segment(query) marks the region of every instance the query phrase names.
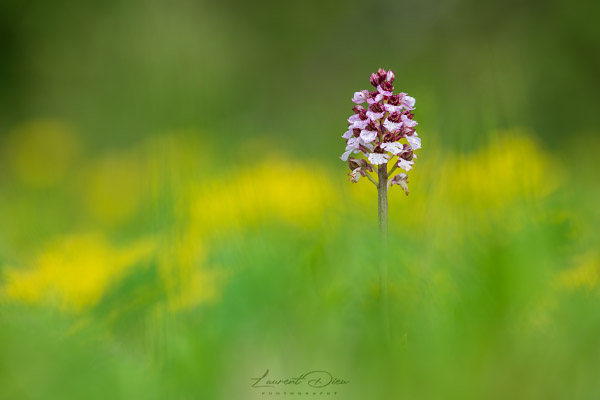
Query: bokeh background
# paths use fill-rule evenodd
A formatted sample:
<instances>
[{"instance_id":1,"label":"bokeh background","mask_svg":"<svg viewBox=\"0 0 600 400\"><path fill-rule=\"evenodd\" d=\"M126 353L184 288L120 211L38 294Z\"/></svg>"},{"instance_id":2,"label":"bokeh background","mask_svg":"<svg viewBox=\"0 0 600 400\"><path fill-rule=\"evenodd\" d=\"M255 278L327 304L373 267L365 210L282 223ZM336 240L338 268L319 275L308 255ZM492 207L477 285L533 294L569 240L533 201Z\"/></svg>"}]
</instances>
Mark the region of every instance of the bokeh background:
<instances>
[{"instance_id":1,"label":"bokeh background","mask_svg":"<svg viewBox=\"0 0 600 400\"><path fill-rule=\"evenodd\" d=\"M311 370L326 370L350 383L334 389L338 394L303 394L310 398L359 399L598 399L600 359L599 139L600 39L597 2L467 0L282 2L115 0L98 2L2 0L0 8L0 399L234 399L285 398L250 387L268 368L274 378L292 377ZM391 341L385 341L379 308L376 190L365 180L353 185L347 181L348 166L339 160L353 91L369 88L368 76L380 67L396 71L396 88L415 97L423 148L410 178L411 196L396 190L390 194L390 247L384 256L390 267Z\"/></svg>"}]
</instances>

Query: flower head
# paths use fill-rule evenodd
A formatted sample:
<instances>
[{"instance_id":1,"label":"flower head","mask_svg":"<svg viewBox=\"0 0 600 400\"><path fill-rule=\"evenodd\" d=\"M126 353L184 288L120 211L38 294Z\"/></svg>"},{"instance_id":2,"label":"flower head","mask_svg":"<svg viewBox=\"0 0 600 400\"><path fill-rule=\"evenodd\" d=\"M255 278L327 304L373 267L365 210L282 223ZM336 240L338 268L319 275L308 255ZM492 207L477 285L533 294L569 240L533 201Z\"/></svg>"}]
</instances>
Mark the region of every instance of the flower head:
<instances>
[{"instance_id":1,"label":"flower head","mask_svg":"<svg viewBox=\"0 0 600 400\"><path fill-rule=\"evenodd\" d=\"M417 135L415 128L418 124L414 119L415 99L404 92L393 94L395 77L394 71L381 69L371 75L369 80L375 91L363 90L355 92L352 101L356 104L353 108L353 114L348 120L348 129L342 136L346 141L346 149L341 159L349 162L350 171L350 181L356 182L376 165L386 165L392 161L398 167L407 172L412 169L417 157L414 151L421 148L421 138ZM408 177L406 173L401 173L389 181L391 185L400 185L408 195L407 181ZM349 157L354 153L362 153L365 159Z\"/></svg>"}]
</instances>

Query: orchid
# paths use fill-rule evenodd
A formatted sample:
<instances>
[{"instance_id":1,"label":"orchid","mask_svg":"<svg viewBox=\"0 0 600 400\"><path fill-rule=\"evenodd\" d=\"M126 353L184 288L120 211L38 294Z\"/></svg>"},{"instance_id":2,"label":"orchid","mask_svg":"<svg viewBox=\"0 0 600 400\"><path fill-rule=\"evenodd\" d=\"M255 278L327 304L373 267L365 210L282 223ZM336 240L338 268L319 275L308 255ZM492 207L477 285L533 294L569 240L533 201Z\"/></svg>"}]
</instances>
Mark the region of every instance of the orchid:
<instances>
[{"instance_id":1,"label":"orchid","mask_svg":"<svg viewBox=\"0 0 600 400\"><path fill-rule=\"evenodd\" d=\"M419 124L414 120L415 99L406 93L393 94L395 73L381 69L370 75L370 84L377 89L372 91L362 90L355 92L352 101L356 104L352 109L354 114L348 118L348 129L341 137L346 140L346 148L340 159L347 161L350 169L349 180L355 184L364 176L378 188L378 208L379 224L384 252L387 235L388 189L397 185L409 196L407 172L413 168L417 156L414 151L421 148L421 139L414 128ZM388 290L387 285L388 268L385 259L381 259L379 288L385 326L389 334ZM405 171L392 177L397 167ZM363 158L353 158L350 154L362 154ZM369 172L377 171L377 181ZM393 165L388 172L388 164Z\"/></svg>"},{"instance_id":2,"label":"orchid","mask_svg":"<svg viewBox=\"0 0 600 400\"><path fill-rule=\"evenodd\" d=\"M414 128L419 124L414 119L415 99L406 93L393 94L394 87L395 73L380 68L376 73L371 74L370 83L376 88L374 91L362 90L355 92L352 101L356 104L353 108L354 114L348 118L349 129L341 136L346 140L346 149L340 159L356 165L352 170L356 178L351 182L357 182L359 176L363 176L372 170L372 166L377 166L380 181L400 182L394 180L398 176L391 178L392 173L397 167L407 172L412 169L417 157L413 152L421 147L421 140ZM348 157L352 154L362 153L366 167L361 164L357 164L355 159ZM392 162L392 169L388 173L387 166ZM402 179L403 185L406 186L407 179ZM381 184L371 179L379 188ZM407 196L409 190L405 189ZM384 185L386 190L389 185Z\"/></svg>"}]
</instances>

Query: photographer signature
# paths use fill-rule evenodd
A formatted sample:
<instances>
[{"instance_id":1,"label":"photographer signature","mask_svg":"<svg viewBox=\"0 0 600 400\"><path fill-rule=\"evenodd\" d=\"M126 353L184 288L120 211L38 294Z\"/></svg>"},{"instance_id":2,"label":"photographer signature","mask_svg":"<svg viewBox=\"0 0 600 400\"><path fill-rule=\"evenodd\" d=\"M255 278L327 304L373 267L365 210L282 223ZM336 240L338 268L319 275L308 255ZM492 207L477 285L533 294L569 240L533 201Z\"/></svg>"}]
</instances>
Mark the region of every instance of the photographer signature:
<instances>
[{"instance_id":1,"label":"photographer signature","mask_svg":"<svg viewBox=\"0 0 600 400\"><path fill-rule=\"evenodd\" d=\"M269 370L267 369L265 373L259 378L250 378L255 381L252 385L252 387L259 388L270 388L277 387L281 385L285 386L292 385L300 385L304 383L313 388L323 388L330 385L342 385L350 383L347 380L336 378L330 372L320 370L307 372L296 377L281 379L268 378Z\"/></svg>"}]
</instances>

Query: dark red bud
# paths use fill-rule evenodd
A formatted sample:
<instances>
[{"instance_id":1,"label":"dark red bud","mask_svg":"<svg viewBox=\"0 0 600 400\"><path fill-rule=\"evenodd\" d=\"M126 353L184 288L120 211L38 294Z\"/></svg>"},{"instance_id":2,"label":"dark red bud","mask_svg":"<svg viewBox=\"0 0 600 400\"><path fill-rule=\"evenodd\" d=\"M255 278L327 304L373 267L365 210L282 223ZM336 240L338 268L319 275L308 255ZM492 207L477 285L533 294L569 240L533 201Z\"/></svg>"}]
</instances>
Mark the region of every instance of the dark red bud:
<instances>
[{"instance_id":1,"label":"dark red bud","mask_svg":"<svg viewBox=\"0 0 600 400\"><path fill-rule=\"evenodd\" d=\"M388 100L388 104L395 106L398 106L400 103L400 99L399 95L392 95L394 96L390 96Z\"/></svg>"},{"instance_id":2,"label":"dark red bud","mask_svg":"<svg viewBox=\"0 0 600 400\"><path fill-rule=\"evenodd\" d=\"M366 112L366 110L363 106L359 105L357 105L352 108L352 109L355 114L358 114L362 112Z\"/></svg>"},{"instance_id":3,"label":"dark red bud","mask_svg":"<svg viewBox=\"0 0 600 400\"><path fill-rule=\"evenodd\" d=\"M401 114L398 112L393 112L388 116L388 120L394 123L396 123L400 122L401 118Z\"/></svg>"},{"instance_id":4,"label":"dark red bud","mask_svg":"<svg viewBox=\"0 0 600 400\"><path fill-rule=\"evenodd\" d=\"M383 90L392 92L394 88L393 87L392 83L388 81L383 81L385 82L381 83L381 87Z\"/></svg>"},{"instance_id":5,"label":"dark red bud","mask_svg":"<svg viewBox=\"0 0 600 400\"><path fill-rule=\"evenodd\" d=\"M390 132L387 132L383 137L383 142L393 142L398 140L395 140L395 134Z\"/></svg>"},{"instance_id":6,"label":"dark red bud","mask_svg":"<svg viewBox=\"0 0 600 400\"><path fill-rule=\"evenodd\" d=\"M387 73L386 80L390 82L393 82L395 79L395 73L394 75L393 71L389 70Z\"/></svg>"},{"instance_id":7,"label":"dark red bud","mask_svg":"<svg viewBox=\"0 0 600 400\"><path fill-rule=\"evenodd\" d=\"M375 87L377 87L379 84L381 80L381 79L378 74L372 73L370 79L370 83Z\"/></svg>"},{"instance_id":8,"label":"dark red bud","mask_svg":"<svg viewBox=\"0 0 600 400\"><path fill-rule=\"evenodd\" d=\"M407 136L411 136L415 133L415 129L413 128L407 127L403 127L401 133L402 131L402 134Z\"/></svg>"},{"instance_id":9,"label":"dark red bud","mask_svg":"<svg viewBox=\"0 0 600 400\"><path fill-rule=\"evenodd\" d=\"M364 129L371 131L376 131L378 130L376 126L373 122L374 121L370 121L366 126L366 128Z\"/></svg>"},{"instance_id":10,"label":"dark red bud","mask_svg":"<svg viewBox=\"0 0 600 400\"><path fill-rule=\"evenodd\" d=\"M411 147L407 145L404 145L404 149L403 150L400 154L399 156L404 159L408 161L410 161L413 159L413 155L414 155Z\"/></svg>"},{"instance_id":11,"label":"dark red bud","mask_svg":"<svg viewBox=\"0 0 600 400\"><path fill-rule=\"evenodd\" d=\"M380 68L379 68L377 73L380 78L381 83L382 82L385 81L386 77L387 77L387 73L384 69Z\"/></svg>"},{"instance_id":12,"label":"dark red bud","mask_svg":"<svg viewBox=\"0 0 600 400\"><path fill-rule=\"evenodd\" d=\"M369 110L375 113L380 113L384 111L384 110L382 106L379 102L375 102L377 103L374 103L369 106Z\"/></svg>"},{"instance_id":13,"label":"dark red bud","mask_svg":"<svg viewBox=\"0 0 600 400\"><path fill-rule=\"evenodd\" d=\"M373 172L373 170L371 166L366 160L362 159L360 159L360 164L362 169L365 170L369 170L367 171Z\"/></svg>"},{"instance_id":14,"label":"dark red bud","mask_svg":"<svg viewBox=\"0 0 600 400\"><path fill-rule=\"evenodd\" d=\"M357 128L354 128L353 131L353 136L355 137L359 137L360 135L361 130Z\"/></svg>"}]
</instances>

